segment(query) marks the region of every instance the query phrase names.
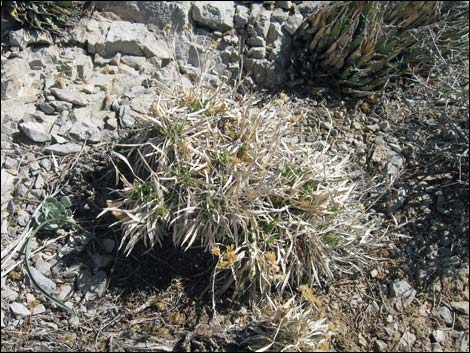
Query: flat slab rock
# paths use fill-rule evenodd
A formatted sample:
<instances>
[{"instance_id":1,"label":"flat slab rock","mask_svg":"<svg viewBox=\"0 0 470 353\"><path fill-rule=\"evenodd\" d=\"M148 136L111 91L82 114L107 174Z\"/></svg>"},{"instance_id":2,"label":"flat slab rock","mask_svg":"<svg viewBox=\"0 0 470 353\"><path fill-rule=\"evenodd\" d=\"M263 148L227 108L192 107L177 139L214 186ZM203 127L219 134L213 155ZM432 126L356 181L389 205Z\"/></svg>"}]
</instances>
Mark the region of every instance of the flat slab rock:
<instances>
[{"instance_id":1,"label":"flat slab rock","mask_svg":"<svg viewBox=\"0 0 470 353\"><path fill-rule=\"evenodd\" d=\"M43 149L46 152L51 152L57 155L61 156L80 152L82 148L82 146L78 144L72 143L66 143L64 144L56 144L48 146Z\"/></svg>"}]
</instances>

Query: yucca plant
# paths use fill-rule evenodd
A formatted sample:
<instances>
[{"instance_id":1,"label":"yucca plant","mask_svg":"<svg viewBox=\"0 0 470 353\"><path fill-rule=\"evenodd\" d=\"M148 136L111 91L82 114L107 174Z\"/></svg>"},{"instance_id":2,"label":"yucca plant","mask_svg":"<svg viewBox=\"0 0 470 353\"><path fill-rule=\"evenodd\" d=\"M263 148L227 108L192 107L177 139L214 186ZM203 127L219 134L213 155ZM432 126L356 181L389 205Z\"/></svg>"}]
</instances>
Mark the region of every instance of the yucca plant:
<instances>
[{"instance_id":1,"label":"yucca plant","mask_svg":"<svg viewBox=\"0 0 470 353\"><path fill-rule=\"evenodd\" d=\"M329 157L323 149L315 149L308 145L287 143L286 139L299 117L292 114L283 102L285 94L267 104L262 104L249 94L243 95L223 83L216 88L198 84L193 89L160 87L147 111L135 115L143 127L130 145L122 145L120 151L113 151L117 159L124 162L125 170L117 169L124 185L117 200L109 201L109 207L103 212L112 212L123 229L122 247L128 255L139 241L150 247L157 245L170 235L175 245L183 248L200 247L211 253L216 261L213 271L213 292L219 293L234 287L234 295L250 294L250 298L276 290L280 293L294 289L303 284L312 285L332 278L341 271L355 271L368 264L365 254L368 247L376 243L373 236L375 221L367 216L350 197L355 186L349 179L353 174L348 169L348 157Z\"/></svg>"},{"instance_id":2,"label":"yucca plant","mask_svg":"<svg viewBox=\"0 0 470 353\"><path fill-rule=\"evenodd\" d=\"M20 24L23 28L34 31L45 32L53 36L60 37L67 33L67 28L71 26L73 22L78 19L81 12L84 7L88 2L82 1L2 1L2 13L5 10L11 17L15 21Z\"/></svg>"},{"instance_id":3,"label":"yucca plant","mask_svg":"<svg viewBox=\"0 0 470 353\"><path fill-rule=\"evenodd\" d=\"M294 66L302 77L308 77L318 82L334 83L344 93L356 96L366 96L381 90L391 78L407 74L407 64L419 64L422 58L417 54L422 43L416 40L414 32L430 25L436 25L448 29L448 40L460 43L466 34L468 48L468 2L450 2L402 1L377 2L373 1L343 1L329 3L317 10L299 29L295 36L294 44L296 51L294 57ZM466 15L467 21L461 27ZM433 45L431 40L425 45Z\"/></svg>"}]
</instances>

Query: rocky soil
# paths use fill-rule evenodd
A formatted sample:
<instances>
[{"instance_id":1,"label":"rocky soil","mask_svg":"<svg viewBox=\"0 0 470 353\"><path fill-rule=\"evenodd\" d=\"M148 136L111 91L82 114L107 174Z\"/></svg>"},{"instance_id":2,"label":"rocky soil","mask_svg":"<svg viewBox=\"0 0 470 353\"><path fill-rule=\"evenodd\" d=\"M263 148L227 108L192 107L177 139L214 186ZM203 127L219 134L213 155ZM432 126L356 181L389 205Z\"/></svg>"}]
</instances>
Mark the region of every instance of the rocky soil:
<instances>
[{"instance_id":1,"label":"rocky soil","mask_svg":"<svg viewBox=\"0 0 470 353\"><path fill-rule=\"evenodd\" d=\"M120 229L110 228L111 216L96 219L114 187L114 170L109 157L114 142L125 142L138 127L136 117L150 106L161 84L180 84L190 89L202 72L205 84L217 86L223 79L244 76L247 85L271 89L254 93L263 99L277 99L279 85L284 84L285 103L307 118L299 122L291 142L321 144L333 155L351 154L355 169L363 171L360 183L374 186L365 193L363 204L384 216L383 247L371 252L371 272L358 276L346 276L317 292L326 305L328 318L340 321L340 330L333 340L334 351L468 351L469 330L468 171L468 108L457 99L440 103L438 98L423 95L418 86L366 101L343 101L322 88L303 85L289 70L289 53L292 37L300 23L318 5L315 1L213 2L104 2L59 44L48 37L31 35L14 28L3 33L5 26L2 18L1 201L1 308L2 350L111 351L176 351L241 350L250 309L225 297L218 305L220 312L215 316L203 291L209 281L201 271L212 259L197 252L184 253L169 244L146 253L142 248L127 258L119 251ZM92 237L70 230L40 236L32 242L34 275L42 287L77 310L78 316L71 318L32 288L19 252L13 252L31 224L32 215L47 194L69 197L77 219L90 231Z\"/></svg>"}]
</instances>

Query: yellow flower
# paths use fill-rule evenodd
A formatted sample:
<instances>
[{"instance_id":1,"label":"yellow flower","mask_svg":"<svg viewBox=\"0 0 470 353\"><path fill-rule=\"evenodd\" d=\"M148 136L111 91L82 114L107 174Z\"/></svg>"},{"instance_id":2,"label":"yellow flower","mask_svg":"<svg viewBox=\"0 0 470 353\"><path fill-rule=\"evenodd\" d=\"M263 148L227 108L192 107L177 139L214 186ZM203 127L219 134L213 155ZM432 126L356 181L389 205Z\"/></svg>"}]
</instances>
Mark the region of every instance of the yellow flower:
<instances>
[{"instance_id":1,"label":"yellow flower","mask_svg":"<svg viewBox=\"0 0 470 353\"><path fill-rule=\"evenodd\" d=\"M320 304L321 306L321 301L314 295L312 290L311 289L311 288L306 285L300 285L298 289L302 294L303 297L308 301L318 306L317 304Z\"/></svg>"},{"instance_id":2,"label":"yellow flower","mask_svg":"<svg viewBox=\"0 0 470 353\"><path fill-rule=\"evenodd\" d=\"M326 340L322 340L322 341L318 346L318 350L323 351L328 351L330 347L329 348L329 344L328 340L324 339Z\"/></svg>"},{"instance_id":3,"label":"yellow flower","mask_svg":"<svg viewBox=\"0 0 470 353\"><path fill-rule=\"evenodd\" d=\"M276 263L276 256L274 252L272 251L268 252L266 254L267 259L272 263Z\"/></svg>"},{"instance_id":4,"label":"yellow flower","mask_svg":"<svg viewBox=\"0 0 470 353\"><path fill-rule=\"evenodd\" d=\"M166 30L170 30L172 27L173 26L169 23L167 23L166 25L165 23L164 29Z\"/></svg>"},{"instance_id":5,"label":"yellow flower","mask_svg":"<svg viewBox=\"0 0 470 353\"><path fill-rule=\"evenodd\" d=\"M182 30L188 31L190 29L189 24L184 24L182 28L184 29Z\"/></svg>"},{"instance_id":6,"label":"yellow flower","mask_svg":"<svg viewBox=\"0 0 470 353\"><path fill-rule=\"evenodd\" d=\"M217 246L213 248L212 251L212 255L219 257L221 254L220 248Z\"/></svg>"}]
</instances>

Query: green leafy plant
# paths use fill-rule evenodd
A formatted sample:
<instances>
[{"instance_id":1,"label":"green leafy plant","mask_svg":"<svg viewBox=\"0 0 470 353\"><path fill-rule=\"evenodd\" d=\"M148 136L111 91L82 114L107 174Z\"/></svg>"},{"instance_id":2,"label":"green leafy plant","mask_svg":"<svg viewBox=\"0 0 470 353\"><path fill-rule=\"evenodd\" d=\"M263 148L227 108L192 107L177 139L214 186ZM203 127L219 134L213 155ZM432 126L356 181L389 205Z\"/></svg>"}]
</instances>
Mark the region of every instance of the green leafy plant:
<instances>
[{"instance_id":1,"label":"green leafy plant","mask_svg":"<svg viewBox=\"0 0 470 353\"><path fill-rule=\"evenodd\" d=\"M75 227L83 232L87 232L74 220L71 209L70 211L71 203L69 198L64 196L59 201L54 197L50 197L46 198L38 213L35 214L34 218L36 225L30 233L24 246L25 264L26 270L33 285L38 290L49 300L60 307L73 316L76 315L75 311L67 306L60 300L52 296L39 285L33 275L30 262L31 252L30 248L32 240L41 230L52 231L67 227Z\"/></svg>"}]
</instances>

